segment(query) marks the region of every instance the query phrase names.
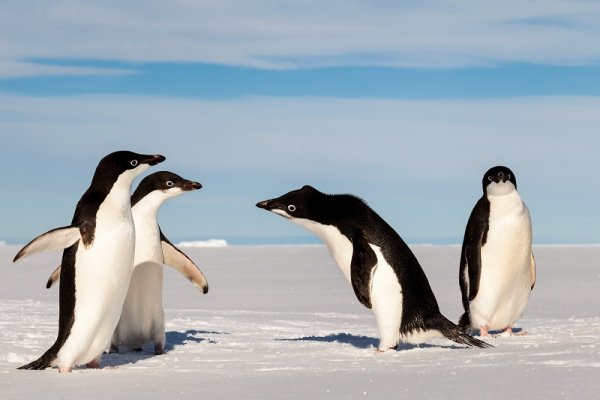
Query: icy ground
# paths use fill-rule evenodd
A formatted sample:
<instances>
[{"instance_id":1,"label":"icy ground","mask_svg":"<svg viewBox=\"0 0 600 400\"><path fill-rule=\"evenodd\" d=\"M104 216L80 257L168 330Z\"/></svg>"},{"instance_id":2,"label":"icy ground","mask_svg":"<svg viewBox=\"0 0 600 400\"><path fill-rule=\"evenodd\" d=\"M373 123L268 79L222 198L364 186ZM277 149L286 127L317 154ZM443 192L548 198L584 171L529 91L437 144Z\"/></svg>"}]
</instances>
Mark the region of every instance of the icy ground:
<instances>
[{"instance_id":1,"label":"icy ground","mask_svg":"<svg viewBox=\"0 0 600 400\"><path fill-rule=\"evenodd\" d=\"M164 297L167 325L167 354L155 357L148 346L143 353L112 354L104 356L101 370L76 369L72 374L59 374L55 368L40 372L15 370L19 366L38 357L52 344L56 336L58 315L57 290L44 288L47 277L59 263L60 253L37 254L17 264L10 263L18 247L0 245L0 400L41 398L58 399L107 398L148 399L346 399L427 398L450 399L600 399L600 247L537 247L538 281L526 312L518 324L526 336L498 337L487 340L496 347L489 349L465 349L446 340L434 340L420 347L403 346L397 351L376 355L377 333L371 312L360 305L323 246L195 248L183 249L201 266L209 281L210 293L203 295L171 269L166 272ZM456 322L461 312L457 275L459 247L413 247L429 279L443 313Z\"/></svg>"}]
</instances>

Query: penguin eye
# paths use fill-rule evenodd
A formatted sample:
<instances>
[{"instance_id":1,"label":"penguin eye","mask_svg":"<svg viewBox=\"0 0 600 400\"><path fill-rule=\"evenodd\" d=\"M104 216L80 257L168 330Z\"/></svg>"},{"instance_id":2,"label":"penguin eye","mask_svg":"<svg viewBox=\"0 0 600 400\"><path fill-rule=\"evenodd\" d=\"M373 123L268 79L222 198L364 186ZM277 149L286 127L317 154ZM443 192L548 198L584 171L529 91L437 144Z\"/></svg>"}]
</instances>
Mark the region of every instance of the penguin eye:
<instances>
[{"instance_id":1,"label":"penguin eye","mask_svg":"<svg viewBox=\"0 0 600 400\"><path fill-rule=\"evenodd\" d=\"M491 181L493 180L493 177L492 176L488 176L488 180Z\"/></svg>"},{"instance_id":2,"label":"penguin eye","mask_svg":"<svg viewBox=\"0 0 600 400\"><path fill-rule=\"evenodd\" d=\"M294 205L288 205L288 207L287 207L290 212L294 212L296 210L296 206Z\"/></svg>"},{"instance_id":3,"label":"penguin eye","mask_svg":"<svg viewBox=\"0 0 600 400\"><path fill-rule=\"evenodd\" d=\"M136 167L138 165L138 161L136 160L132 160L131 162L130 160L130 165L134 167Z\"/></svg>"},{"instance_id":4,"label":"penguin eye","mask_svg":"<svg viewBox=\"0 0 600 400\"><path fill-rule=\"evenodd\" d=\"M166 184L168 187L171 187L175 184L171 181L167 181Z\"/></svg>"}]
</instances>

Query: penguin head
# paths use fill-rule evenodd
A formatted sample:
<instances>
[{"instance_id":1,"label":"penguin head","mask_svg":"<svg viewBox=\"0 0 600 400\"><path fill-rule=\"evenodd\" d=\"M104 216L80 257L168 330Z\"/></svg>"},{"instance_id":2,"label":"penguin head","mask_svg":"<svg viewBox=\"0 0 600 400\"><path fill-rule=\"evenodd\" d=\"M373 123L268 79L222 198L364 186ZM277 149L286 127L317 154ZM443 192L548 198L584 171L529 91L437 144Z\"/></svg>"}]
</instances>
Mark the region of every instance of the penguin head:
<instances>
[{"instance_id":1,"label":"penguin head","mask_svg":"<svg viewBox=\"0 0 600 400\"><path fill-rule=\"evenodd\" d=\"M145 177L138 186L131 197L132 207L142 199L151 194L158 199L160 203L167 199L181 194L185 192L201 189L202 185L198 182L187 180L176 174L168 171L159 171Z\"/></svg>"},{"instance_id":2,"label":"penguin head","mask_svg":"<svg viewBox=\"0 0 600 400\"><path fill-rule=\"evenodd\" d=\"M516 190L517 186L515 175L508 167L502 166L495 166L488 170L483 177L482 182L484 195L489 195L498 196L510 193Z\"/></svg>"},{"instance_id":3,"label":"penguin head","mask_svg":"<svg viewBox=\"0 0 600 400\"><path fill-rule=\"evenodd\" d=\"M150 155L140 154L129 151L118 151L109 154L101 159L96 169L93 180L97 183L111 186L119 180L125 181L130 184L136 176L140 174L149 167L164 161L165 157L161 155Z\"/></svg>"},{"instance_id":4,"label":"penguin head","mask_svg":"<svg viewBox=\"0 0 600 400\"><path fill-rule=\"evenodd\" d=\"M325 195L311 186L306 185L299 189L291 191L279 197L262 201L256 204L257 207L267 210L291 220L298 219L303 219L316 220L315 215L318 211L319 203L320 199Z\"/></svg>"}]
</instances>

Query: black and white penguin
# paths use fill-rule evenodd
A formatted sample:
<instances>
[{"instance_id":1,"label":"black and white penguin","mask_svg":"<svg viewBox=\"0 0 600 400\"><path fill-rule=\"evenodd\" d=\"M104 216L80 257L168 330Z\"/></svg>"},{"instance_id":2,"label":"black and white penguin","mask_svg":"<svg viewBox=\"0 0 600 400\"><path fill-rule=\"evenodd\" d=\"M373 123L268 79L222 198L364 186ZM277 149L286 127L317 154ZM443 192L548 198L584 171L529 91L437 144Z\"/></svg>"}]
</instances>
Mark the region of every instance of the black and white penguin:
<instances>
[{"instance_id":1,"label":"black and white penguin","mask_svg":"<svg viewBox=\"0 0 600 400\"><path fill-rule=\"evenodd\" d=\"M523 313L536 280L536 266L532 250L532 226L528 209L518 193L515 175L508 167L496 166L486 172L482 179L483 195L478 201L472 211L466 227L461 254L459 278L463 306L465 311L460 320L459 325L465 332L474 329L479 329L482 336L486 336L490 330L505 330L511 335L513 324Z\"/></svg>"},{"instance_id":2,"label":"black and white penguin","mask_svg":"<svg viewBox=\"0 0 600 400\"><path fill-rule=\"evenodd\" d=\"M163 275L163 263L172 266L188 279L203 293L208 293L208 283L202 271L180 250L170 242L162 232L157 221L157 214L160 207L165 201L186 192L202 188L200 183L187 180L172 172L160 171L147 176L140 183L131 197L132 211L136 235L134 268L119 322L112 337L111 348L118 352L120 345L134 350L152 341L156 355L164 352L165 338L165 325L162 301ZM52 274L47 283L47 289L60 277L61 267L59 266Z\"/></svg>"},{"instance_id":3,"label":"black and white penguin","mask_svg":"<svg viewBox=\"0 0 600 400\"><path fill-rule=\"evenodd\" d=\"M362 200L352 195L327 195L310 186L305 186L274 199L258 202L257 207L276 213L308 229L320 237L326 244L333 258L347 279L351 282L355 295L362 304L374 312L380 336L378 351L384 351L395 348L401 342L418 344L435 337L445 337L458 343L470 346L485 347L489 345L460 331L457 326L442 315L425 274L411 250L394 230Z\"/></svg>"},{"instance_id":4,"label":"black and white penguin","mask_svg":"<svg viewBox=\"0 0 600 400\"><path fill-rule=\"evenodd\" d=\"M119 319L133 269L135 242L135 230L130 204L131 188L133 179L149 167L165 160L162 155L146 155L125 151L118 151L105 156L98 164L90 185L77 204L71 225L51 230L37 237L19 251L14 261L37 252L64 249L61 265L62 269L59 293L59 327L57 340L40 358L19 368L38 370L57 365L60 372L70 372L72 366L86 364L90 367L98 367L102 353L108 346Z\"/></svg>"}]
</instances>

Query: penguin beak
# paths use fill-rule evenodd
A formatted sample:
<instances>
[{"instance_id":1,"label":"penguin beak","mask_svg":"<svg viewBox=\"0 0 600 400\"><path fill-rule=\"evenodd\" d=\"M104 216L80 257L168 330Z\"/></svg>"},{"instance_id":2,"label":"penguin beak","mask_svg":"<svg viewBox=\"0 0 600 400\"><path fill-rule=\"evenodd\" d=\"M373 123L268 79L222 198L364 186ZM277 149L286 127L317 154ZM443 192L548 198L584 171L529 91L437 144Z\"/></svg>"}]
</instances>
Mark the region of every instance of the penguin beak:
<instances>
[{"instance_id":1,"label":"penguin beak","mask_svg":"<svg viewBox=\"0 0 600 400\"><path fill-rule=\"evenodd\" d=\"M279 215L287 219L292 219L292 217L285 211L285 207L280 203L282 202L276 201L279 199L272 199L270 200L261 201L255 205L259 208L261 208Z\"/></svg>"},{"instance_id":2,"label":"penguin beak","mask_svg":"<svg viewBox=\"0 0 600 400\"><path fill-rule=\"evenodd\" d=\"M270 200L266 200L264 201L258 202L256 205L256 207L264 209L268 211L271 211L273 207L271 206L271 202Z\"/></svg>"},{"instance_id":3,"label":"penguin beak","mask_svg":"<svg viewBox=\"0 0 600 400\"><path fill-rule=\"evenodd\" d=\"M185 183L182 188L184 191L188 191L197 190L202 188L202 185L198 182L189 181Z\"/></svg>"},{"instance_id":4,"label":"penguin beak","mask_svg":"<svg viewBox=\"0 0 600 400\"><path fill-rule=\"evenodd\" d=\"M501 171L500 170L494 180L496 183L505 182L508 180L508 176Z\"/></svg>"},{"instance_id":5,"label":"penguin beak","mask_svg":"<svg viewBox=\"0 0 600 400\"><path fill-rule=\"evenodd\" d=\"M149 166L153 166L166 160L167 159L163 156L158 154L157 155L153 155L148 157L148 158L142 160L141 163L145 163L151 165Z\"/></svg>"}]
</instances>

